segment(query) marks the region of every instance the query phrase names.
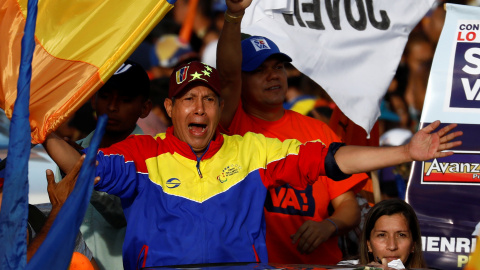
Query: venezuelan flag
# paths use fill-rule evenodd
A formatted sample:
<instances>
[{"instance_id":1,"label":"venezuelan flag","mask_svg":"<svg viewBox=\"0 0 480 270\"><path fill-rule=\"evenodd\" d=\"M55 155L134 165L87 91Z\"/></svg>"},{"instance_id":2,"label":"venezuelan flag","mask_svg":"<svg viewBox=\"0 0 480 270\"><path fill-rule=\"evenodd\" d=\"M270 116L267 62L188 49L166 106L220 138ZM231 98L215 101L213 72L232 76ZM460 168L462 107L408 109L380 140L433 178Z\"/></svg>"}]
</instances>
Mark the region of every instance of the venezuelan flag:
<instances>
[{"instance_id":1,"label":"venezuelan flag","mask_svg":"<svg viewBox=\"0 0 480 270\"><path fill-rule=\"evenodd\" d=\"M35 48L33 57L30 102L30 123L32 134L32 143L42 143L48 133L54 130L69 117L101 87L173 6L175 0L68 0L39 0L35 39ZM28 0L3 0L0 6L0 65L0 107L4 109L8 117L11 118L16 97L16 87L20 62L21 39L24 31Z\"/></svg>"},{"instance_id":2,"label":"venezuelan flag","mask_svg":"<svg viewBox=\"0 0 480 270\"><path fill-rule=\"evenodd\" d=\"M32 0L28 4L29 15L21 42L21 53L18 79L15 105L15 109L11 119L8 152L10 157L6 160L6 168L0 172L5 181L2 192L0 218L0 268L5 270L24 269L26 264L26 252L28 204L27 198L28 194L28 161L30 153L29 111L28 107L31 77L31 64L35 45L34 34L37 11L37 0Z\"/></svg>"},{"instance_id":3,"label":"venezuelan flag","mask_svg":"<svg viewBox=\"0 0 480 270\"><path fill-rule=\"evenodd\" d=\"M47 134L55 129L90 97L113 73L171 8L175 0L148 1L144 0L129 1L123 0L73 0L69 1L49 0L2 0L0 7L0 105L11 119L9 153L5 173L4 193L0 215L0 269L67 269L69 264L76 236L92 191L95 163L95 157L106 123L106 117L100 117L92 143L79 175L79 182L63 206L49 232L47 237L28 265L26 265L26 231L28 196L27 164L29 156L30 140L35 143L43 142Z\"/></svg>"}]
</instances>

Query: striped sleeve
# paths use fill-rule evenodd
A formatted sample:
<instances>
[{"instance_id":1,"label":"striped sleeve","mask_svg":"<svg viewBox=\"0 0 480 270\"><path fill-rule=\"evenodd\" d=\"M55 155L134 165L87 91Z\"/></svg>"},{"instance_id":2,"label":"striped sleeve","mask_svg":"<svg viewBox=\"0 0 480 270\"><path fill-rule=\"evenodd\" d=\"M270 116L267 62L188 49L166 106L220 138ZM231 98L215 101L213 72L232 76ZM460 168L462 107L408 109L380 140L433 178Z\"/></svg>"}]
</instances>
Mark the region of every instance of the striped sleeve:
<instances>
[{"instance_id":1,"label":"striped sleeve","mask_svg":"<svg viewBox=\"0 0 480 270\"><path fill-rule=\"evenodd\" d=\"M344 144L334 143L328 148L320 141L313 141L302 144L296 140L286 140L282 143L278 140L271 141L267 151L272 151L273 155L267 155L267 157L277 156L277 158L273 158L268 163L265 169L261 172L265 186L268 188L279 186L284 184L288 184L298 189L305 189L308 184L312 184L317 180L319 176L327 176L335 180L342 180L349 177L349 175L344 174L338 167L334 158L335 152Z\"/></svg>"},{"instance_id":2,"label":"striped sleeve","mask_svg":"<svg viewBox=\"0 0 480 270\"><path fill-rule=\"evenodd\" d=\"M312 184L317 180L319 175L325 175L324 160L328 150L323 143L319 141L309 142L303 144L296 140L291 139L283 141L283 143L276 139L267 139L267 165L261 172L265 187L269 188L279 186L285 184L289 184L295 188L302 189L306 188L306 184Z\"/></svg>"},{"instance_id":3,"label":"striped sleeve","mask_svg":"<svg viewBox=\"0 0 480 270\"><path fill-rule=\"evenodd\" d=\"M133 135L122 141L107 148L100 149L97 155L98 166L97 167L97 174L102 179L95 185L95 189L115 195L123 199L130 198L136 195L141 184L138 180L140 175L148 175L145 163L145 159L150 155L155 155L155 141L151 136L141 135Z\"/></svg>"}]
</instances>

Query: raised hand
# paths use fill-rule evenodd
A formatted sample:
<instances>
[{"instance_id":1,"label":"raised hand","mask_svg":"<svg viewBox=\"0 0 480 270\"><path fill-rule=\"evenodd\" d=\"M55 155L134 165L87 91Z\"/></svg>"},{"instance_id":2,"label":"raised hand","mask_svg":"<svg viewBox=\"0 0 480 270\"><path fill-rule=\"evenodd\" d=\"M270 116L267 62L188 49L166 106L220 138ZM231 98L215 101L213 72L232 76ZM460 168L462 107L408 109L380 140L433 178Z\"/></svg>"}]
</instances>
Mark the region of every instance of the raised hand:
<instances>
[{"instance_id":1,"label":"raised hand","mask_svg":"<svg viewBox=\"0 0 480 270\"><path fill-rule=\"evenodd\" d=\"M456 124L451 124L442 128L437 132L431 133L440 126L440 121L437 120L419 131L413 136L409 143L405 145L407 153L409 153L411 159L418 161L423 161L441 157L449 156L453 154L453 152L441 152L453 148L462 144L462 141L456 141L450 142L454 139L462 135L463 131L459 131L448 133L458 125Z\"/></svg>"},{"instance_id":2,"label":"raised hand","mask_svg":"<svg viewBox=\"0 0 480 270\"><path fill-rule=\"evenodd\" d=\"M239 16L243 15L246 8L251 5L252 0L226 0L227 8L227 12L231 15L235 16Z\"/></svg>"},{"instance_id":3,"label":"raised hand","mask_svg":"<svg viewBox=\"0 0 480 270\"><path fill-rule=\"evenodd\" d=\"M66 175L59 183L55 183L53 171L47 169L46 173L47 183L48 181L47 189L50 200L52 207L61 207L65 202L68 197L73 190L81 167L86 156L82 155L73 168L71 172Z\"/></svg>"},{"instance_id":4,"label":"raised hand","mask_svg":"<svg viewBox=\"0 0 480 270\"><path fill-rule=\"evenodd\" d=\"M52 205L52 209L56 208L60 209L62 205L63 205L74 188L82 165L86 155L82 155L73 168L60 182L56 183L54 179L54 173L50 170L46 170L47 185L47 189L50 201ZM94 181L97 183L100 179L100 177L96 177Z\"/></svg>"}]
</instances>

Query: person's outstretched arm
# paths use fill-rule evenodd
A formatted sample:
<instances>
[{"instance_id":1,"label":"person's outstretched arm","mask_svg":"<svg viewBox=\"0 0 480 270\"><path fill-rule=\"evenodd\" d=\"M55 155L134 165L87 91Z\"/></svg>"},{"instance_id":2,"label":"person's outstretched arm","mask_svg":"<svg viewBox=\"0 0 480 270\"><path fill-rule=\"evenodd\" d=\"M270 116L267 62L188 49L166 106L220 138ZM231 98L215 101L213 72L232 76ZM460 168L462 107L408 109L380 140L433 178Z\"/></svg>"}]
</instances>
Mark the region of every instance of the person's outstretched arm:
<instances>
[{"instance_id":1,"label":"person's outstretched arm","mask_svg":"<svg viewBox=\"0 0 480 270\"><path fill-rule=\"evenodd\" d=\"M448 133L458 125L451 124L442 128L437 132L432 133L440 124L440 120L435 122L415 133L410 142L404 145L391 147L344 146L339 148L335 155L335 159L342 172L346 174L352 174L376 170L382 168L413 161L423 161L441 157L450 156L454 152L441 152L463 144L461 141L450 142L454 139L464 134L460 131Z\"/></svg>"},{"instance_id":2,"label":"person's outstretched arm","mask_svg":"<svg viewBox=\"0 0 480 270\"><path fill-rule=\"evenodd\" d=\"M75 148L63 139L58 136L53 132L47 136L43 144L43 146L46 150L49 155L52 159L59 167L65 174L68 174L74 167L76 163L79 159L81 155Z\"/></svg>"},{"instance_id":3,"label":"person's outstretched arm","mask_svg":"<svg viewBox=\"0 0 480 270\"><path fill-rule=\"evenodd\" d=\"M226 0L227 8L223 29L220 35L217 47L217 69L220 75L222 90L222 97L225 103L220 122L220 124L223 128L228 129L238 107L240 101L242 82L241 68L242 60L241 37L240 27L242 18L247 7L251 4L252 0Z\"/></svg>"}]
</instances>

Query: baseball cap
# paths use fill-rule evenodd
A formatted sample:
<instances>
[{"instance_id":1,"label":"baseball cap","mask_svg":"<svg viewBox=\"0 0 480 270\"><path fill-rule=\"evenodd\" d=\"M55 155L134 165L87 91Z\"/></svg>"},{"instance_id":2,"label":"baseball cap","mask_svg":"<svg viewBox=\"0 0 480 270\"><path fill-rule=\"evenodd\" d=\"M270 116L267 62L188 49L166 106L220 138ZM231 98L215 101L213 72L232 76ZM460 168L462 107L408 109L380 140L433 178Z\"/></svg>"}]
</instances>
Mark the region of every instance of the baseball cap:
<instances>
[{"instance_id":1,"label":"baseball cap","mask_svg":"<svg viewBox=\"0 0 480 270\"><path fill-rule=\"evenodd\" d=\"M184 90L189 89L195 86L200 85L204 85L208 87L213 91L219 96L221 95L220 79L219 78L218 71L214 68L208 65L198 61L194 61L178 66L170 76L169 91L168 97L171 98L176 96Z\"/></svg>"},{"instance_id":2,"label":"baseball cap","mask_svg":"<svg viewBox=\"0 0 480 270\"><path fill-rule=\"evenodd\" d=\"M289 56L281 52L276 44L268 38L260 36L252 36L243 40L242 41L242 71L252 71L256 69L269 57L273 55L278 55L284 58L287 62L291 62L292 60Z\"/></svg>"},{"instance_id":3,"label":"baseball cap","mask_svg":"<svg viewBox=\"0 0 480 270\"><path fill-rule=\"evenodd\" d=\"M111 89L115 89L123 92L124 93L131 94L135 96L141 95L147 97L149 96L150 86L150 81L148 75L141 65L131 60L127 60L121 65L100 90Z\"/></svg>"}]
</instances>

